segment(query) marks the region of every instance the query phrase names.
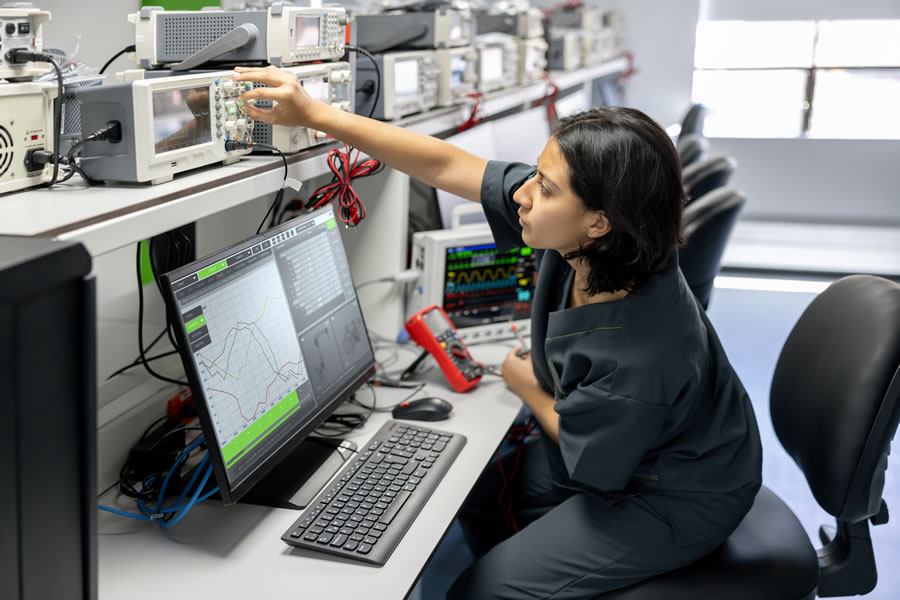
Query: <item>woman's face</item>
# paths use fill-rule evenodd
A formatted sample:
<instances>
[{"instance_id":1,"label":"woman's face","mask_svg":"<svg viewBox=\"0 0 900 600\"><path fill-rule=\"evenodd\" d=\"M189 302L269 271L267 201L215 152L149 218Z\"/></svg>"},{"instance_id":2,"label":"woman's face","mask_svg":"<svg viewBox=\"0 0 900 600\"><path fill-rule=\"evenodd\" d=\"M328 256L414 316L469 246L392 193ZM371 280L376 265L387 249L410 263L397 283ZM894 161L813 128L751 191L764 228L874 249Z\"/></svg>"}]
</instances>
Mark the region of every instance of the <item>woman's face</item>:
<instances>
[{"instance_id":1,"label":"woman's face","mask_svg":"<svg viewBox=\"0 0 900 600\"><path fill-rule=\"evenodd\" d=\"M592 240L605 234L609 229L609 223L602 211L587 211L569 186L569 169L554 137L551 137L538 159L537 174L522 185L513 196L513 200L520 205L518 212L523 230L523 241L530 247L538 249L552 249L564 254L589 244Z\"/></svg>"}]
</instances>

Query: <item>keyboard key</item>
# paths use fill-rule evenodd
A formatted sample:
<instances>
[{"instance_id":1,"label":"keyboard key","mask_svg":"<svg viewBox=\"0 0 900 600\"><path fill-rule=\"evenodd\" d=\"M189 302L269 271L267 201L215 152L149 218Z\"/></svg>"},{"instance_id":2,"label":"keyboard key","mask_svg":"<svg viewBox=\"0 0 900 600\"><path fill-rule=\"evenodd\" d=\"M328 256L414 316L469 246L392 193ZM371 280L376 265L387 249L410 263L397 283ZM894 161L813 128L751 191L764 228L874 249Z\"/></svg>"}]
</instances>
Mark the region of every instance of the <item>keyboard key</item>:
<instances>
[{"instance_id":1,"label":"keyboard key","mask_svg":"<svg viewBox=\"0 0 900 600\"><path fill-rule=\"evenodd\" d=\"M343 549L350 551L355 551L358 546L358 542L356 541L348 541L343 547Z\"/></svg>"},{"instance_id":2,"label":"keyboard key","mask_svg":"<svg viewBox=\"0 0 900 600\"><path fill-rule=\"evenodd\" d=\"M389 524L400 510L408 499L410 495L410 491L401 491L390 505L387 511L383 514L379 520L380 523Z\"/></svg>"},{"instance_id":3,"label":"keyboard key","mask_svg":"<svg viewBox=\"0 0 900 600\"><path fill-rule=\"evenodd\" d=\"M361 554L367 554L371 551L372 547L372 545L363 543L357 548L357 552Z\"/></svg>"},{"instance_id":4,"label":"keyboard key","mask_svg":"<svg viewBox=\"0 0 900 600\"><path fill-rule=\"evenodd\" d=\"M368 536L364 539L364 543L372 545L376 544L378 542L378 538L370 536Z\"/></svg>"},{"instance_id":5,"label":"keyboard key","mask_svg":"<svg viewBox=\"0 0 900 600\"><path fill-rule=\"evenodd\" d=\"M320 535L316 541L320 544L327 544L332 540L333 536L334 535L329 533L325 533L321 535Z\"/></svg>"},{"instance_id":6,"label":"keyboard key","mask_svg":"<svg viewBox=\"0 0 900 600\"><path fill-rule=\"evenodd\" d=\"M340 547L344 545L348 540L348 536L344 534L340 534L334 538L330 545L336 547Z\"/></svg>"}]
</instances>

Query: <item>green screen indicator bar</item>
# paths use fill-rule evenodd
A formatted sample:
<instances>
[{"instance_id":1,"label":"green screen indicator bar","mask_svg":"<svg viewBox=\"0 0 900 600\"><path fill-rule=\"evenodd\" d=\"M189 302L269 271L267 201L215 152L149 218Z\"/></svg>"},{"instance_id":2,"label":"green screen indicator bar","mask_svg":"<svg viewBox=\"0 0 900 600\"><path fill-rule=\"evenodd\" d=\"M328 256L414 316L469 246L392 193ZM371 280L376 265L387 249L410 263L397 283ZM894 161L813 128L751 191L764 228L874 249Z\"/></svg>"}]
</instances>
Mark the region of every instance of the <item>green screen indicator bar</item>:
<instances>
[{"instance_id":1,"label":"green screen indicator bar","mask_svg":"<svg viewBox=\"0 0 900 600\"><path fill-rule=\"evenodd\" d=\"M186 323L185 327L187 333L190 333L197 329L206 325L205 317L206 316L202 315Z\"/></svg>"},{"instance_id":2,"label":"green screen indicator bar","mask_svg":"<svg viewBox=\"0 0 900 600\"><path fill-rule=\"evenodd\" d=\"M300 408L300 404L297 391L295 390L264 414L234 439L223 447L222 452L227 468L231 468L234 464L281 424L290 415Z\"/></svg>"},{"instance_id":3,"label":"green screen indicator bar","mask_svg":"<svg viewBox=\"0 0 900 600\"><path fill-rule=\"evenodd\" d=\"M334 219L329 219L326 224L328 230L332 229L337 226L336 225L336 220Z\"/></svg>"},{"instance_id":4,"label":"green screen indicator bar","mask_svg":"<svg viewBox=\"0 0 900 600\"><path fill-rule=\"evenodd\" d=\"M225 259L221 261L216 263L198 271L198 279L201 280L218 272L227 268L227 263Z\"/></svg>"}]
</instances>

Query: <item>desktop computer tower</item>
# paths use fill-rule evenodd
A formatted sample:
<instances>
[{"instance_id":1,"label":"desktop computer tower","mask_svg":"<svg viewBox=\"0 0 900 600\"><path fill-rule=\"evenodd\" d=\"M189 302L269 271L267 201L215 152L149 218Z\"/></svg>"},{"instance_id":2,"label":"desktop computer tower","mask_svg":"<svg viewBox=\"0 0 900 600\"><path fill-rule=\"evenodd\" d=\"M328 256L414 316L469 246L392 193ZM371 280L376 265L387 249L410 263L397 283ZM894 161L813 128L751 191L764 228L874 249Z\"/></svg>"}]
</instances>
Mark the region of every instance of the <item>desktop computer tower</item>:
<instances>
[{"instance_id":1,"label":"desktop computer tower","mask_svg":"<svg viewBox=\"0 0 900 600\"><path fill-rule=\"evenodd\" d=\"M81 244L26 237L0 236L0 441L0 471L4 479L0 489L0 598L23 600L69 599L96 600L96 347L95 293L89 254Z\"/></svg>"}]
</instances>

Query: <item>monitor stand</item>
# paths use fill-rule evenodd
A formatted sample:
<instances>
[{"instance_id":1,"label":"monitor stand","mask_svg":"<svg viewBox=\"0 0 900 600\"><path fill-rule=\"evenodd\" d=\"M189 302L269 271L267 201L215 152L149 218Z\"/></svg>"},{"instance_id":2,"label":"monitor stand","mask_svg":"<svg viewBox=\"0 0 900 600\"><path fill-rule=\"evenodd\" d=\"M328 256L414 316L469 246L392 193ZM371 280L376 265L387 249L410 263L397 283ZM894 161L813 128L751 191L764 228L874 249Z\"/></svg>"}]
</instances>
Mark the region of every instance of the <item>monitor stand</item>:
<instances>
[{"instance_id":1,"label":"monitor stand","mask_svg":"<svg viewBox=\"0 0 900 600\"><path fill-rule=\"evenodd\" d=\"M344 465L345 461L356 453L356 444L337 438L310 437L305 440L258 483L240 499L239 503L244 503L297 510L305 508L320 491Z\"/></svg>"}]
</instances>

